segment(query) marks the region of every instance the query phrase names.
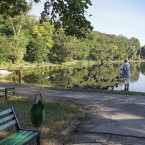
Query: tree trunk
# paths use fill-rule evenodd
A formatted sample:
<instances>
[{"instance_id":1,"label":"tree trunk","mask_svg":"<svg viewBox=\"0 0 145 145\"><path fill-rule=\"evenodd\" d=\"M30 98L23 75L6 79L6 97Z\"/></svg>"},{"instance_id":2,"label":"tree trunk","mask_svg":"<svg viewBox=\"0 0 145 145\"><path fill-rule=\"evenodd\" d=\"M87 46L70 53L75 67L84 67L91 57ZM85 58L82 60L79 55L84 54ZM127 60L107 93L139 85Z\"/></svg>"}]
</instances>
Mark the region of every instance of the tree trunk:
<instances>
[{"instance_id":1,"label":"tree trunk","mask_svg":"<svg viewBox=\"0 0 145 145\"><path fill-rule=\"evenodd\" d=\"M16 64L16 62L14 58L12 58L12 64Z\"/></svg>"}]
</instances>

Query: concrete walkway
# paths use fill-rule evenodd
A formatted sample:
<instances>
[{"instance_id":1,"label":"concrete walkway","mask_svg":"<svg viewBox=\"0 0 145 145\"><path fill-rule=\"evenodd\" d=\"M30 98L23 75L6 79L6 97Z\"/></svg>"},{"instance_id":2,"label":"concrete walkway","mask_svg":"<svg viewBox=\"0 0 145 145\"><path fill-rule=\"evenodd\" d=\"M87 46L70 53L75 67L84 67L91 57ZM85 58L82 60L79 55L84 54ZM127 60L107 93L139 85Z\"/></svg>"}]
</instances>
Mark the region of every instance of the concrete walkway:
<instances>
[{"instance_id":1,"label":"concrete walkway","mask_svg":"<svg viewBox=\"0 0 145 145\"><path fill-rule=\"evenodd\" d=\"M64 144L71 145L71 144L80 145L145 145L145 96L137 96L113 94L109 94L93 92L85 92L69 91L49 90L51 89L33 87L4 84L5 83L0 83L0 87L16 87L16 95L22 95L32 97L34 97L37 91L41 92L43 97L47 99L60 100L69 101L81 104L83 104L87 112L86 119L76 128L74 133L71 134Z\"/></svg>"}]
</instances>

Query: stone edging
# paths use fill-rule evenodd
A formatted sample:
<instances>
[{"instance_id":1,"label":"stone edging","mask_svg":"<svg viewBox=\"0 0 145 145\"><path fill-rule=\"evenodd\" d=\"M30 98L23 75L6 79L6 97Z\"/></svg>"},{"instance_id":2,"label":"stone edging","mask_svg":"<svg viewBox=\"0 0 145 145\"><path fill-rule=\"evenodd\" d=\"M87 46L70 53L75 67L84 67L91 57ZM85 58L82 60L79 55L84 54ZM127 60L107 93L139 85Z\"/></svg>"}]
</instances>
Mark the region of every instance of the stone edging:
<instances>
[{"instance_id":1,"label":"stone edging","mask_svg":"<svg viewBox=\"0 0 145 145\"><path fill-rule=\"evenodd\" d=\"M61 133L64 135L68 135L74 131L77 126L78 128L78 126L80 123L80 121L76 119L77 120L75 120Z\"/></svg>"}]
</instances>

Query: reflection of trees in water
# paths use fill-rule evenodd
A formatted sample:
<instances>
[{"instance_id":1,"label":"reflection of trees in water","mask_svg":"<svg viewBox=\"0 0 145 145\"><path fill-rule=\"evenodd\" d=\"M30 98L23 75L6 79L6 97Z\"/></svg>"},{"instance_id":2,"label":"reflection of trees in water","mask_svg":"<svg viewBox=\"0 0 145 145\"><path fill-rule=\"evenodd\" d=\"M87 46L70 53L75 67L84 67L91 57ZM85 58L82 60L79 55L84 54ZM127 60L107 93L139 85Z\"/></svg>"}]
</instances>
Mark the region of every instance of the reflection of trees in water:
<instances>
[{"instance_id":1,"label":"reflection of trees in water","mask_svg":"<svg viewBox=\"0 0 145 145\"><path fill-rule=\"evenodd\" d=\"M74 87L87 88L97 88L97 86L104 86L102 87L111 86L120 83L121 80L118 81L116 77L119 76L119 68L123 66L123 64L104 64L98 67L97 65L87 66L83 66L79 64L80 65L68 67L61 67L51 68L51 70L45 69L37 71L35 69L35 73L32 72L28 74L25 76L23 76L23 80L27 83L31 84L32 83L50 86L55 87L74 88ZM136 81L139 79L140 67L140 63L131 63L132 70L131 81ZM141 64L141 71L145 73L144 64Z\"/></svg>"},{"instance_id":2,"label":"reflection of trees in water","mask_svg":"<svg viewBox=\"0 0 145 145\"><path fill-rule=\"evenodd\" d=\"M142 62L140 66L141 72L141 73L145 75L145 62Z\"/></svg>"},{"instance_id":3,"label":"reflection of trees in water","mask_svg":"<svg viewBox=\"0 0 145 145\"><path fill-rule=\"evenodd\" d=\"M135 63L131 63L131 81L134 82L138 80L139 78L139 76L141 68L140 69L141 66L139 62L133 62Z\"/></svg>"},{"instance_id":4,"label":"reflection of trees in water","mask_svg":"<svg viewBox=\"0 0 145 145\"><path fill-rule=\"evenodd\" d=\"M88 66L90 67L85 66L77 67L77 66L74 68L72 67L64 69L54 70L50 71L47 78L51 83L52 85L64 87L69 87L71 88L76 87L84 88L88 87L91 88L96 88L99 86L112 86L112 85L117 83L116 78L117 75L119 75L118 68L117 69L110 65L105 64L99 65L95 64L97 65Z\"/></svg>"},{"instance_id":5,"label":"reflection of trees in water","mask_svg":"<svg viewBox=\"0 0 145 145\"><path fill-rule=\"evenodd\" d=\"M25 83L32 84L40 84L41 85L46 84L46 80L44 78L42 74L37 74L33 73L28 75L23 76L23 78L22 78Z\"/></svg>"}]
</instances>

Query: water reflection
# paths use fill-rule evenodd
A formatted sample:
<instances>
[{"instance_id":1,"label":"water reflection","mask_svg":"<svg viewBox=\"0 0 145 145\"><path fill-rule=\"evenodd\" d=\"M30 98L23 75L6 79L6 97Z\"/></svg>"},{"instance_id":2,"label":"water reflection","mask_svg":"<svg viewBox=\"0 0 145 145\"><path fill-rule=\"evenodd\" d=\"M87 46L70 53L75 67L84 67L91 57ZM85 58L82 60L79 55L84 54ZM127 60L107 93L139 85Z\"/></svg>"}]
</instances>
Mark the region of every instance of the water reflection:
<instances>
[{"instance_id":1,"label":"water reflection","mask_svg":"<svg viewBox=\"0 0 145 145\"><path fill-rule=\"evenodd\" d=\"M75 88L80 88L84 89L87 88L96 90L101 89L124 90L123 80L119 78L119 69L124 64L102 64L104 63L83 66L80 62L78 65L71 66L67 67L55 66L57 67L49 67L30 69L26 70L22 72L22 83L31 84L36 84L50 87ZM132 70L131 77L130 91L134 91L145 92L144 88L145 76L145 63L131 63ZM14 73L5 78L5 79L15 83L18 79L18 77L17 73Z\"/></svg>"},{"instance_id":2,"label":"water reflection","mask_svg":"<svg viewBox=\"0 0 145 145\"><path fill-rule=\"evenodd\" d=\"M139 76L138 80L134 81L131 81L129 89L129 91L143 92L145 92L145 75L140 72L139 75ZM122 83L120 83L117 88L114 89L116 90L124 90L124 84Z\"/></svg>"}]
</instances>

